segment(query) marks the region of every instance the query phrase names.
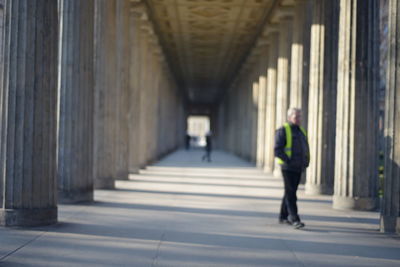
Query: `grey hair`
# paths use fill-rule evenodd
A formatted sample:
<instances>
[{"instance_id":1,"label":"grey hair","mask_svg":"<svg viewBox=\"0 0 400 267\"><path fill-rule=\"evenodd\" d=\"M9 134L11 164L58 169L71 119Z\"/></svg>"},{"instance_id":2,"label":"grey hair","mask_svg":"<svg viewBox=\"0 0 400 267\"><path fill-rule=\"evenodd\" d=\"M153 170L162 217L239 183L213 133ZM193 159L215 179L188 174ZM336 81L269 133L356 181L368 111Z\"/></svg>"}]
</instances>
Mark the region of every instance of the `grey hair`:
<instances>
[{"instance_id":1,"label":"grey hair","mask_svg":"<svg viewBox=\"0 0 400 267\"><path fill-rule=\"evenodd\" d=\"M301 112L301 109L293 107L289 108L287 112L287 116L288 118L292 116L294 114L298 112L302 113Z\"/></svg>"}]
</instances>

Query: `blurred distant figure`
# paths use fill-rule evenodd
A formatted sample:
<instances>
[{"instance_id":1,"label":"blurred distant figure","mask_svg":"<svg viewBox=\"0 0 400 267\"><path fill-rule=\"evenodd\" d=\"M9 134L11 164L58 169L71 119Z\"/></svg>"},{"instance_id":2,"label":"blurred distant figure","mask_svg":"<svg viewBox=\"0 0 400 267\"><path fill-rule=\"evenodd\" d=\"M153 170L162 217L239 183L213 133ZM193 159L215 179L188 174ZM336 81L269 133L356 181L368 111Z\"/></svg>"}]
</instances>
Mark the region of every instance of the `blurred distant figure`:
<instances>
[{"instance_id":1,"label":"blurred distant figure","mask_svg":"<svg viewBox=\"0 0 400 267\"><path fill-rule=\"evenodd\" d=\"M190 145L191 137L189 134L186 134L185 139L185 146L186 150L189 150L190 149Z\"/></svg>"},{"instance_id":2,"label":"blurred distant figure","mask_svg":"<svg viewBox=\"0 0 400 267\"><path fill-rule=\"evenodd\" d=\"M208 133L207 131L206 138L205 154L202 158L202 161L208 160L206 161L211 162L211 158L212 144L211 135L212 135L210 131Z\"/></svg>"}]
</instances>

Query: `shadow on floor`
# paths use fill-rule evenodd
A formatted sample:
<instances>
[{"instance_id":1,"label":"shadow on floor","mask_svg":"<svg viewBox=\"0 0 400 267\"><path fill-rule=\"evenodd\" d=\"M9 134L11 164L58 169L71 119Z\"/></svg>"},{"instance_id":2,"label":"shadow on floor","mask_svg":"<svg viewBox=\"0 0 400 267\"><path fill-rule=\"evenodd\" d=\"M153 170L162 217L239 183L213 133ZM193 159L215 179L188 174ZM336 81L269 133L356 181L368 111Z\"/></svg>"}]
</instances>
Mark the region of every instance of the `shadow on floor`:
<instances>
[{"instance_id":1,"label":"shadow on floor","mask_svg":"<svg viewBox=\"0 0 400 267\"><path fill-rule=\"evenodd\" d=\"M307 241L301 241L293 239L279 237L279 233L274 237L239 236L231 234L205 233L199 233L187 231L175 231L171 230L165 231L161 229L154 229L120 226L101 224L62 223L51 227L50 232L66 233L76 235L108 237L126 239L132 239L132 242L138 242L134 240L146 240L155 241L162 240L164 244L170 242L175 244L200 245L261 250L287 251L288 247L292 252L300 252L325 255L335 255L359 257L375 259L400 260L400 255L398 248L380 246L382 247L359 244L353 244Z\"/></svg>"},{"instance_id":2,"label":"shadow on floor","mask_svg":"<svg viewBox=\"0 0 400 267\"><path fill-rule=\"evenodd\" d=\"M264 200L281 201L281 198L273 197L250 196L243 195L225 194L200 193L196 192L191 192L165 191L148 190L134 189L119 188L114 190L122 192L143 193L152 194L170 195L191 196L211 197L220 198L230 198L243 199ZM332 201L331 200L309 199L301 199L300 202L323 203L332 203Z\"/></svg>"},{"instance_id":3,"label":"shadow on floor","mask_svg":"<svg viewBox=\"0 0 400 267\"><path fill-rule=\"evenodd\" d=\"M156 180L152 179L152 180L141 179L137 179L135 178L128 181L125 182L127 182L132 181L130 182L150 183L161 184L165 184L186 185L192 185L209 186L222 187L245 188L258 189L262 188L269 189L278 189L282 190L282 186L257 185L248 185L238 184L218 183L204 183L200 182L180 181L174 181ZM245 179L239 179L242 181Z\"/></svg>"},{"instance_id":4,"label":"shadow on floor","mask_svg":"<svg viewBox=\"0 0 400 267\"><path fill-rule=\"evenodd\" d=\"M200 214L212 215L229 216L238 217L236 216L247 217L274 218L278 218L278 213L264 212L251 211L237 210L215 209L203 208L192 208L173 206L150 205L144 204L135 204L115 202L102 202L96 201L95 203L88 205L89 204L81 205L88 206L93 206L111 208L117 209L140 210L156 211L169 212L181 213ZM370 224L377 224L379 220L375 219L355 217L322 216L310 215L302 215L302 218L306 221L338 222L345 223ZM355 230L358 228L354 228Z\"/></svg>"}]
</instances>

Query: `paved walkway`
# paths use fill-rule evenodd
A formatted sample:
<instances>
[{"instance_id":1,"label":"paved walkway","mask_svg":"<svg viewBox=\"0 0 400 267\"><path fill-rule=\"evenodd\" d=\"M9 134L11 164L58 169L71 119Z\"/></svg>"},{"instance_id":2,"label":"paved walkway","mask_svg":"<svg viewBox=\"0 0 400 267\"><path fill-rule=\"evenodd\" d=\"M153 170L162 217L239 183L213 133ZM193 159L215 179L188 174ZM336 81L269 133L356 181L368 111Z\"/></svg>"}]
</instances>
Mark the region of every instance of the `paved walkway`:
<instances>
[{"instance_id":1,"label":"paved walkway","mask_svg":"<svg viewBox=\"0 0 400 267\"><path fill-rule=\"evenodd\" d=\"M299 209L306 226L305 230L296 230L288 226L277 224L278 211L282 194L282 184L280 180L264 174L247 163L222 152L215 152L211 163L201 161L202 150L178 151L138 175L132 175L130 181L117 181L117 191L98 190L95 194L96 202L92 204L72 205L59 205L59 223L53 226L27 229L0 228L0 266L191 266L400 266L400 237L378 233L378 213L364 212L344 212L331 209L331 198L305 196L301 187L299 194Z\"/></svg>"}]
</instances>

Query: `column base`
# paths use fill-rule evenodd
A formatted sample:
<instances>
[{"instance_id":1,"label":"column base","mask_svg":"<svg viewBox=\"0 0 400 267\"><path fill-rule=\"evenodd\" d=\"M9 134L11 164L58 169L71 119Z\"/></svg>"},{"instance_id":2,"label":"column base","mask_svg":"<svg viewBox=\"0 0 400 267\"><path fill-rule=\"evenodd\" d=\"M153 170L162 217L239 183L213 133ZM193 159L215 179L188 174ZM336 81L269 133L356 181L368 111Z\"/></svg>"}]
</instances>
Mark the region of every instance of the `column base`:
<instances>
[{"instance_id":1,"label":"column base","mask_svg":"<svg viewBox=\"0 0 400 267\"><path fill-rule=\"evenodd\" d=\"M30 226L43 226L57 223L57 207L52 208L34 209L0 209L0 226L21 226L25 227Z\"/></svg>"},{"instance_id":2,"label":"column base","mask_svg":"<svg viewBox=\"0 0 400 267\"><path fill-rule=\"evenodd\" d=\"M347 197L337 196L333 196L333 207L334 209L347 210L357 210L372 211L377 209L378 205L378 198L357 198Z\"/></svg>"},{"instance_id":3,"label":"column base","mask_svg":"<svg viewBox=\"0 0 400 267\"><path fill-rule=\"evenodd\" d=\"M140 171L139 167L131 167L129 170L129 174L139 174L139 169Z\"/></svg>"},{"instance_id":4,"label":"column base","mask_svg":"<svg viewBox=\"0 0 400 267\"><path fill-rule=\"evenodd\" d=\"M306 183L305 186L305 194L308 195L332 195L333 193L333 188L326 186L328 185L318 184L314 184Z\"/></svg>"},{"instance_id":5,"label":"column base","mask_svg":"<svg viewBox=\"0 0 400 267\"><path fill-rule=\"evenodd\" d=\"M117 176L116 180L129 180L129 176L128 172L120 172Z\"/></svg>"},{"instance_id":6,"label":"column base","mask_svg":"<svg viewBox=\"0 0 400 267\"><path fill-rule=\"evenodd\" d=\"M115 180L113 178L105 179L100 179L98 178L94 180L94 189L115 189Z\"/></svg>"},{"instance_id":7,"label":"column base","mask_svg":"<svg viewBox=\"0 0 400 267\"><path fill-rule=\"evenodd\" d=\"M57 201L62 204L70 204L86 202L93 202L94 198L93 189L89 190L71 191L66 192L62 191L59 191L58 196L59 200Z\"/></svg>"},{"instance_id":8,"label":"column base","mask_svg":"<svg viewBox=\"0 0 400 267\"><path fill-rule=\"evenodd\" d=\"M281 167L279 163L278 163L276 159L275 158L274 165L273 176L277 178L281 178L283 177L282 174Z\"/></svg>"},{"instance_id":9,"label":"column base","mask_svg":"<svg viewBox=\"0 0 400 267\"><path fill-rule=\"evenodd\" d=\"M263 170L265 174L266 173L272 174L273 173L273 169L269 166L264 166Z\"/></svg>"},{"instance_id":10,"label":"column base","mask_svg":"<svg viewBox=\"0 0 400 267\"><path fill-rule=\"evenodd\" d=\"M380 231L382 232L393 233L397 231L398 233L400 229L399 230L400 225L399 224L400 222L399 217L395 216L391 216L383 215L380 219Z\"/></svg>"},{"instance_id":11,"label":"column base","mask_svg":"<svg viewBox=\"0 0 400 267\"><path fill-rule=\"evenodd\" d=\"M396 233L399 234L400 234L400 217L397 217L396 229Z\"/></svg>"},{"instance_id":12,"label":"column base","mask_svg":"<svg viewBox=\"0 0 400 267\"><path fill-rule=\"evenodd\" d=\"M273 172L273 176L276 178L282 178L282 173L280 167L276 168L275 168Z\"/></svg>"},{"instance_id":13,"label":"column base","mask_svg":"<svg viewBox=\"0 0 400 267\"><path fill-rule=\"evenodd\" d=\"M302 171L301 177L300 184L305 185L306 181L306 171L304 171L303 173Z\"/></svg>"},{"instance_id":14,"label":"column base","mask_svg":"<svg viewBox=\"0 0 400 267\"><path fill-rule=\"evenodd\" d=\"M258 161L257 160L256 167L262 169L264 165L264 162Z\"/></svg>"}]
</instances>

